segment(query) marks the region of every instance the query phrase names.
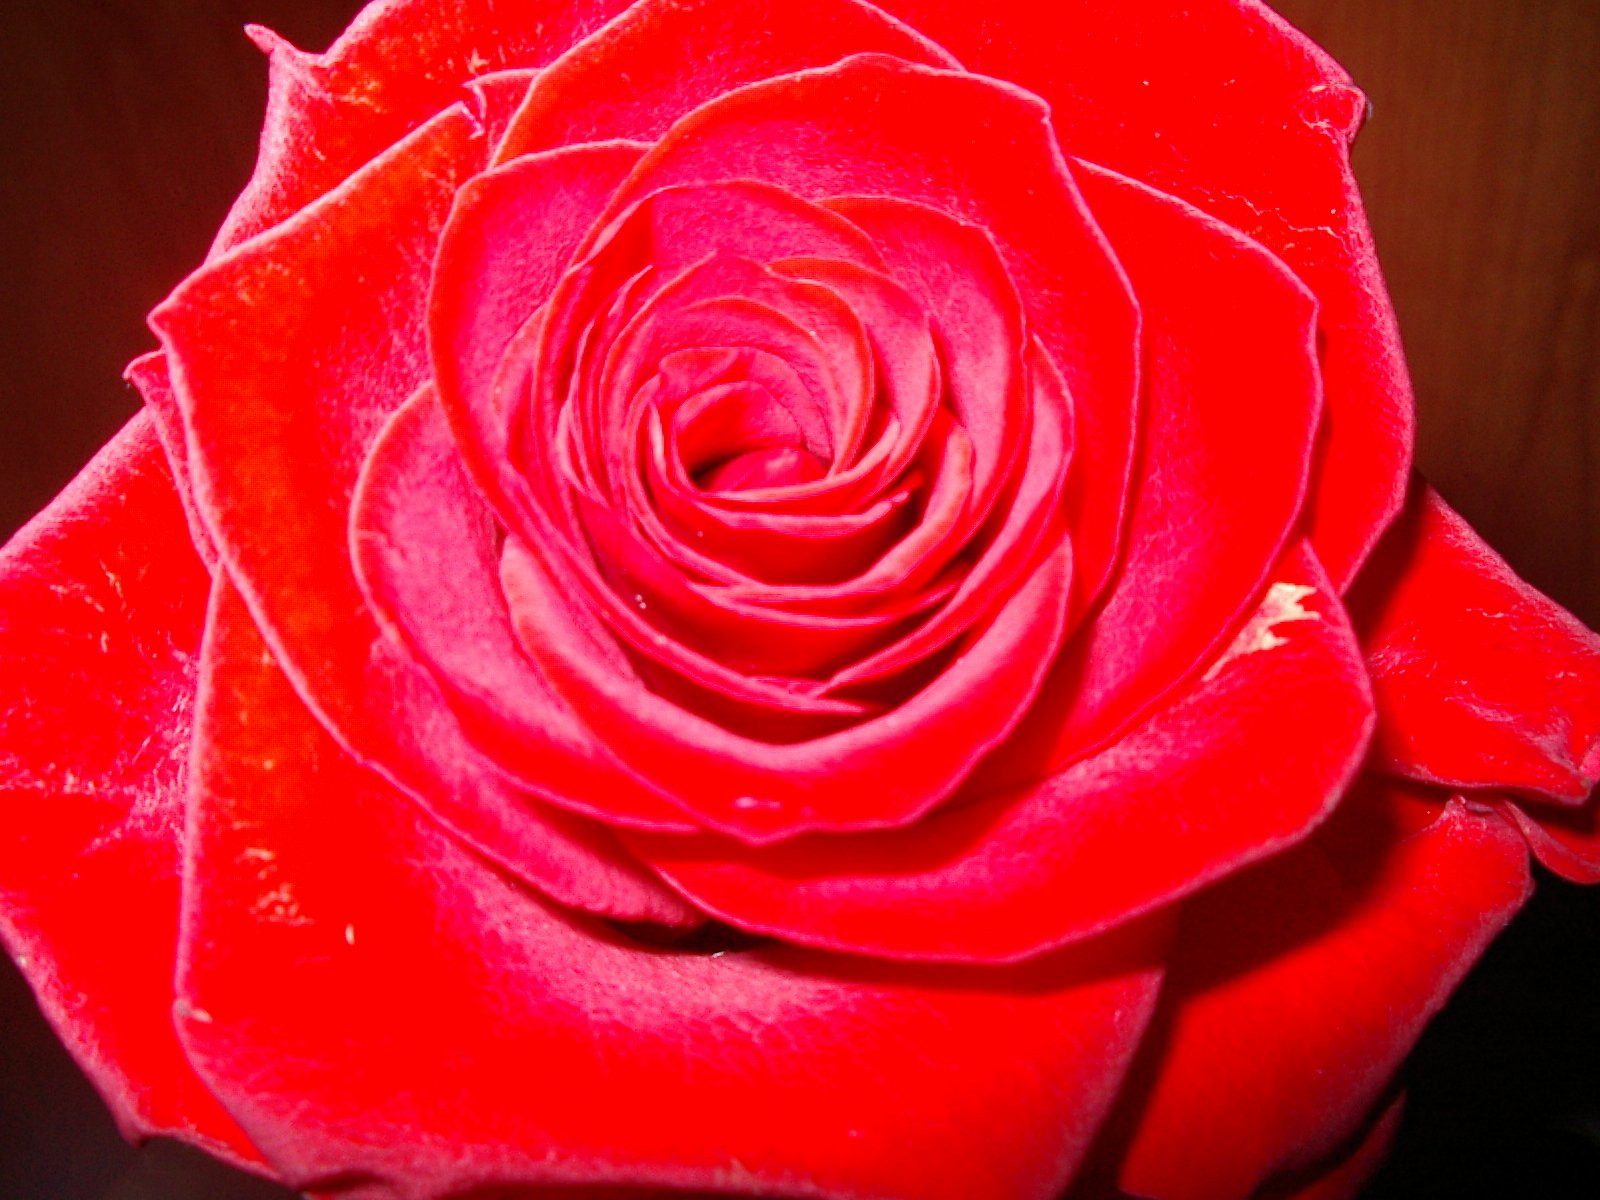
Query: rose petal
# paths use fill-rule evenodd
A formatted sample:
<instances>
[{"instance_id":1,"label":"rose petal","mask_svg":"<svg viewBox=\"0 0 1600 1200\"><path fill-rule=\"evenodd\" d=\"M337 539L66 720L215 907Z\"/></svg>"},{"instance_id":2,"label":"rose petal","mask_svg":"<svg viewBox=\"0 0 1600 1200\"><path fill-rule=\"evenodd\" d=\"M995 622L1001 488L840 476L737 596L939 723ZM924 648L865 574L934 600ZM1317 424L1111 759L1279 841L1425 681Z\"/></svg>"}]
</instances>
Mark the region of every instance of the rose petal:
<instances>
[{"instance_id":1,"label":"rose petal","mask_svg":"<svg viewBox=\"0 0 1600 1200\"><path fill-rule=\"evenodd\" d=\"M464 112L455 108L284 225L193 274L150 318L162 337L189 437L197 502L234 579L260 613L279 654L340 727L358 722L360 680L376 631L356 586L345 542L349 499L368 448L382 423L427 378L420 320L430 261L444 215L457 186L481 165L482 146Z\"/></svg>"},{"instance_id":2,"label":"rose petal","mask_svg":"<svg viewBox=\"0 0 1600 1200\"><path fill-rule=\"evenodd\" d=\"M1413 428L1413 401L1398 332L1347 154L1364 112L1363 98L1342 68L1262 2L1233 0L1201 4L1167 0L1041 5L1035 0L953 4L945 0L884 0L884 6L955 54L969 69L1012 81L1046 100L1064 152L1115 170L1189 202L1250 236L1281 257L1318 297L1328 411L1315 488L1308 508L1314 549L1342 591L1404 499Z\"/></svg>"},{"instance_id":3,"label":"rose petal","mask_svg":"<svg viewBox=\"0 0 1600 1200\"><path fill-rule=\"evenodd\" d=\"M1155 1075L1120 1172L1123 1189L1154 1200L1207 1200L1248 1195L1276 1172L1310 1166L1354 1133L1429 1020L1532 889L1525 852L1514 830L1496 816L1456 800L1446 806L1407 797L1392 785L1371 779L1310 842L1204 893L1188 906L1164 1004L1169 1023L1152 1039Z\"/></svg>"},{"instance_id":4,"label":"rose petal","mask_svg":"<svg viewBox=\"0 0 1600 1200\"><path fill-rule=\"evenodd\" d=\"M140 393L172 472L178 497L184 508L190 538L208 569L216 565L216 552L195 501L189 467L186 435L181 412L172 387L165 352L158 350L140 356L131 362L124 373L124 378L135 386Z\"/></svg>"},{"instance_id":5,"label":"rose petal","mask_svg":"<svg viewBox=\"0 0 1600 1200\"><path fill-rule=\"evenodd\" d=\"M498 497L502 519L515 524L516 504L505 495L518 489L506 476L506 416L494 403L492 388L495 374L512 339L544 303L615 188L636 163L644 149L625 141L576 147L530 157L472 179L457 194L434 268L428 307L428 337L435 383L470 470L491 497Z\"/></svg>"},{"instance_id":6,"label":"rose petal","mask_svg":"<svg viewBox=\"0 0 1600 1200\"><path fill-rule=\"evenodd\" d=\"M1375 1121L1330 1161L1309 1172L1301 1173L1266 1187L1258 1200L1353 1200L1382 1166L1399 1130L1405 1099L1403 1092L1387 1105Z\"/></svg>"},{"instance_id":7,"label":"rose petal","mask_svg":"<svg viewBox=\"0 0 1600 1200\"><path fill-rule=\"evenodd\" d=\"M208 640L200 738L211 749L200 772L185 883L182 1038L198 1066L294 1187L393 1186L418 1200L513 1185L612 1183L773 1194L1044 1199L1064 1186L1116 1088L1154 998L1161 930L1150 926L1093 952L999 973L900 971L781 947L698 957L638 948L604 927L563 917L466 854L325 738L234 606L219 610ZM249 714L230 698L251 695Z\"/></svg>"},{"instance_id":8,"label":"rose petal","mask_svg":"<svg viewBox=\"0 0 1600 1200\"><path fill-rule=\"evenodd\" d=\"M0 937L32 983L47 1018L100 1091L127 1137L179 1134L238 1164L260 1164L248 1139L195 1076L176 1041L172 1019L179 862L193 691L209 575L188 541L185 519L149 415L140 414L112 440L63 493L0 551L0 747L0 783L9 825L0 845Z\"/></svg>"},{"instance_id":9,"label":"rose petal","mask_svg":"<svg viewBox=\"0 0 1600 1200\"><path fill-rule=\"evenodd\" d=\"M164 340L190 437L197 499L230 572L285 667L345 746L417 799L480 850L537 881L563 901L627 915L683 914L683 907L607 866L604 846L560 814L542 814L467 743L432 680L380 630L355 579L348 543L348 513L360 468L383 423L427 375L421 319L430 257L456 186L481 165L482 142L460 109L440 117L302 213L194 274L151 318Z\"/></svg>"},{"instance_id":10,"label":"rose petal","mask_svg":"<svg viewBox=\"0 0 1600 1200\"><path fill-rule=\"evenodd\" d=\"M1052 772L1113 739L1219 651L1260 597L1301 510L1320 411L1313 299L1279 261L1237 233L1181 203L1093 167L1078 170L1083 191L1118 250L1139 297L1145 321L1145 434L1124 558L1107 601L1071 641L1018 737L987 765L982 778L994 786L1013 786Z\"/></svg>"},{"instance_id":11,"label":"rose petal","mask_svg":"<svg viewBox=\"0 0 1600 1200\"><path fill-rule=\"evenodd\" d=\"M267 109L257 167L216 237L212 258L299 212L463 97L461 93L475 78L504 70L542 66L625 7L625 0L522 0L511 6L496 0L381 0L367 5L324 55L306 54L260 25L246 30L271 59Z\"/></svg>"},{"instance_id":12,"label":"rose petal","mask_svg":"<svg viewBox=\"0 0 1600 1200\"><path fill-rule=\"evenodd\" d=\"M1121 513L1132 458L1137 399L1138 317L1127 283L1050 134L1047 112L1036 98L995 80L912 66L899 60L866 54L826 69L802 72L728 92L684 118L666 134L616 194L612 211L662 186L740 178L764 180L808 199L884 195L928 206L988 232L1027 308L1028 326L1063 375L1077 414L1077 465L1070 482L1072 512ZM1092 562L1101 567L1115 541L1116 521L1106 520ZM889 248L903 264L918 265L917 250ZM899 280L915 293L915 276Z\"/></svg>"},{"instance_id":13,"label":"rose petal","mask_svg":"<svg viewBox=\"0 0 1600 1200\"><path fill-rule=\"evenodd\" d=\"M465 477L443 416L430 389L424 388L391 418L369 456L351 511L351 543L356 569L373 608L429 669L468 733L499 765L568 807L663 827L682 826L681 814L625 772L549 688L516 641L498 582L498 535L481 500Z\"/></svg>"},{"instance_id":14,"label":"rose petal","mask_svg":"<svg viewBox=\"0 0 1600 1200\"><path fill-rule=\"evenodd\" d=\"M1497 810L1521 830L1531 850L1544 866L1564 878L1580 884L1600 884L1600 805L1590 804L1579 810L1563 809L1511 801L1492 801Z\"/></svg>"},{"instance_id":15,"label":"rose petal","mask_svg":"<svg viewBox=\"0 0 1600 1200\"><path fill-rule=\"evenodd\" d=\"M807 68L825 66L853 53L878 52L926 65L960 69L954 59L920 34L870 4L849 0L752 0L731 6L723 0L638 0L610 24L573 47L544 72L498 152L498 161L565 145L621 138L654 141L684 114L736 87Z\"/></svg>"},{"instance_id":16,"label":"rose petal","mask_svg":"<svg viewBox=\"0 0 1600 1200\"><path fill-rule=\"evenodd\" d=\"M524 646L553 688L620 760L705 827L756 844L811 830L867 828L906 824L950 796L979 758L1016 724L1060 640L1070 577L1070 553L1064 545L1053 552L935 679L887 714L808 741L776 744L739 735L656 693L636 674L596 614L571 602L570 585L531 549L508 538L501 571L513 622Z\"/></svg>"},{"instance_id":17,"label":"rose petal","mask_svg":"<svg viewBox=\"0 0 1600 1200\"><path fill-rule=\"evenodd\" d=\"M1017 959L1101 931L1303 838L1338 800L1361 760L1372 723L1371 700L1357 645L1328 582L1303 548L1281 563L1258 619L1206 678L1114 746L1019 794L982 797L887 834L805 838L758 850L720 839L625 834L626 844L701 908L739 927L825 948L894 957L989 961Z\"/></svg>"},{"instance_id":18,"label":"rose petal","mask_svg":"<svg viewBox=\"0 0 1600 1200\"><path fill-rule=\"evenodd\" d=\"M1581 805L1600 778L1600 637L1523 581L1431 488L1419 480L1401 521L1389 533L1350 597L1372 674L1381 719L1374 752L1379 768L1400 776L1458 788L1504 789Z\"/></svg>"}]
</instances>

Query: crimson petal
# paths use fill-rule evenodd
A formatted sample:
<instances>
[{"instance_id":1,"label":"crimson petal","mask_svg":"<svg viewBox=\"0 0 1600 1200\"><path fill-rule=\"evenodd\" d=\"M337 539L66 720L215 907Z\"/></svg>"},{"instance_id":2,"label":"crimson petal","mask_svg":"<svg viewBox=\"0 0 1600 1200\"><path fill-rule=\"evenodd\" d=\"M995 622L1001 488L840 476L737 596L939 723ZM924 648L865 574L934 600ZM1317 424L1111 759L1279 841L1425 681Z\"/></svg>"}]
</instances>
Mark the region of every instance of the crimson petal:
<instances>
[{"instance_id":1,"label":"crimson petal","mask_svg":"<svg viewBox=\"0 0 1600 1200\"><path fill-rule=\"evenodd\" d=\"M1371 700L1360 655L1331 587L1308 551L1301 549L1283 562L1258 614L1205 679L1111 748L1017 794L985 797L887 834L803 839L760 850L720 840L626 834L626 844L701 908L743 928L821 947L893 957L986 961L1017 959L1100 931L1297 841L1336 803L1360 762L1372 724Z\"/></svg>"},{"instance_id":2,"label":"crimson petal","mask_svg":"<svg viewBox=\"0 0 1600 1200\"><path fill-rule=\"evenodd\" d=\"M680 117L734 87L812 67L824 66L853 53L878 52L926 65L960 69L951 57L920 34L870 4L854 0L750 0L733 6L721 0L638 0L612 22L553 62L528 96L498 153L498 161L562 146L617 138L656 140ZM619 72L627 86L618 88Z\"/></svg>"},{"instance_id":3,"label":"crimson petal","mask_svg":"<svg viewBox=\"0 0 1600 1200\"><path fill-rule=\"evenodd\" d=\"M554 689L631 770L674 800L697 824L758 845L815 829L858 829L905 825L950 796L984 753L1011 730L1033 696L1063 633L1071 556L1065 545L1054 551L995 613L989 626L974 634L941 674L891 712L807 741L777 744L742 736L658 695L636 674L597 617L570 604L570 590L535 553L509 538L500 568L513 622L524 647Z\"/></svg>"},{"instance_id":4,"label":"crimson petal","mask_svg":"<svg viewBox=\"0 0 1600 1200\"><path fill-rule=\"evenodd\" d=\"M1163 1011L1168 1021L1151 1034L1156 1077L1140 1110L1119 1178L1124 1190L1154 1200L1220 1200L1244 1197L1275 1173L1311 1166L1357 1131L1426 1024L1531 890L1526 853L1513 828L1493 814L1455 800L1442 808L1431 799L1413 799L1386 782L1370 780L1310 842L1202 894L1185 910Z\"/></svg>"},{"instance_id":5,"label":"crimson petal","mask_svg":"<svg viewBox=\"0 0 1600 1200\"><path fill-rule=\"evenodd\" d=\"M1523 581L1430 487L1418 481L1403 518L1390 532L1351 595L1352 610L1362 635L1381 716L1375 750L1378 768L1400 776L1452 787L1502 789L1580 806L1600 778L1600 637Z\"/></svg>"},{"instance_id":6,"label":"crimson petal","mask_svg":"<svg viewBox=\"0 0 1600 1200\"><path fill-rule=\"evenodd\" d=\"M602 1183L771 1194L1046 1200L1064 1187L1117 1088L1155 997L1163 929L1146 927L1093 951L992 974L898 970L783 947L697 956L639 948L600 926L560 915L466 853L331 743L275 666L235 603L218 609L206 645L199 738L202 746L185 880L181 1037L198 1067L291 1185L321 1190L360 1180L374 1191L393 1185L419 1200L499 1187Z\"/></svg>"},{"instance_id":7,"label":"crimson petal","mask_svg":"<svg viewBox=\"0 0 1600 1200\"><path fill-rule=\"evenodd\" d=\"M190 545L183 514L149 416L140 414L111 441L62 494L0 551L0 660L6 664L0 695L0 783L9 829L0 843L0 937L32 983L45 1015L101 1092L127 1137L177 1133L236 1163L260 1164L259 1154L183 1059L172 1020L180 852L196 665L209 577Z\"/></svg>"},{"instance_id":8,"label":"crimson petal","mask_svg":"<svg viewBox=\"0 0 1600 1200\"><path fill-rule=\"evenodd\" d=\"M683 826L681 814L630 776L552 693L517 643L499 586L497 534L480 498L465 477L446 423L430 389L424 388L392 417L374 447L358 488L351 514L352 551L358 574L376 613L430 670L468 733L501 766L565 807L604 812L610 819L639 821L653 828Z\"/></svg>"},{"instance_id":9,"label":"crimson petal","mask_svg":"<svg viewBox=\"0 0 1600 1200\"><path fill-rule=\"evenodd\" d=\"M1121 514L1133 452L1139 339L1138 316L1127 282L1053 139L1046 110L1037 98L996 80L925 68L881 56L863 54L826 69L801 72L728 92L677 122L642 162L611 203L613 212L661 187L743 178L767 181L810 200L885 195L929 207L982 229L991 237L1027 309L1028 327L1063 375L1076 411L1077 462L1069 483L1074 511ZM929 259L914 247L890 249L903 264L927 266ZM1097 567L1116 537L1114 520L1095 549ZM906 234L913 242L926 236L927 221ZM916 293L919 280L909 276L899 281Z\"/></svg>"},{"instance_id":10,"label":"crimson petal","mask_svg":"<svg viewBox=\"0 0 1600 1200\"><path fill-rule=\"evenodd\" d=\"M1339 64L1258 0L1104 0L1091 4L1041 4L1036 0L990 0L977 4L952 4L945 0L884 0L883 6L952 51L969 69L1013 81L1049 103L1056 133L1066 154L1100 164L1187 201L1258 241L1284 260L1318 297L1328 415L1314 492L1308 507L1314 550L1342 591L1404 500L1414 424L1414 404L1398 331L1349 161L1349 146L1364 115L1364 99Z\"/></svg>"},{"instance_id":11,"label":"crimson petal","mask_svg":"<svg viewBox=\"0 0 1600 1200\"><path fill-rule=\"evenodd\" d=\"M356 581L348 544L348 515L359 472L385 420L427 377L421 318L430 260L455 189L482 164L483 142L462 109L446 112L303 212L196 272L151 318L164 340L188 434L197 501L227 568L285 668L342 743L442 818L468 841L513 870L529 872L561 900L631 916L684 915L683 907L637 881L592 895L585 882L624 874L571 865L566 858L605 860L604 848L558 813L542 816L524 794L469 745L431 678L383 633ZM365 274L351 274L348 262L362 262Z\"/></svg>"},{"instance_id":12,"label":"crimson petal","mask_svg":"<svg viewBox=\"0 0 1600 1200\"><path fill-rule=\"evenodd\" d=\"M1096 168L1079 168L1080 187L1120 252L1145 318L1145 433L1125 556L1107 600L1070 642L1017 739L992 761L983 777L998 786L1015 785L1052 772L1106 743L1216 653L1257 601L1301 511L1321 407L1312 298L1281 262L1236 232L1186 205Z\"/></svg>"},{"instance_id":13,"label":"crimson petal","mask_svg":"<svg viewBox=\"0 0 1600 1200\"><path fill-rule=\"evenodd\" d=\"M325 54L306 54L260 25L246 30L270 58L267 110L256 169L222 226L212 252L213 257L286 219L308 206L457 101L478 76L543 65L626 7L627 0L523 0L512 6L497 0L379 0L366 6Z\"/></svg>"}]
</instances>

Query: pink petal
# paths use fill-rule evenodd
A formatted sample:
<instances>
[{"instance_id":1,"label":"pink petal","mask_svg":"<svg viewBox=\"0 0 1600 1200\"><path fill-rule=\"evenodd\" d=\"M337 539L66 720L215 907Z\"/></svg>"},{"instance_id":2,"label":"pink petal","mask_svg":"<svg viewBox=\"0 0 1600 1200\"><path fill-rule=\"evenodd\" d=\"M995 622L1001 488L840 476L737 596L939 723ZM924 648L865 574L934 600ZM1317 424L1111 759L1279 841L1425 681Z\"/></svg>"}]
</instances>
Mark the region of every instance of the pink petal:
<instances>
[{"instance_id":1,"label":"pink petal","mask_svg":"<svg viewBox=\"0 0 1600 1200\"><path fill-rule=\"evenodd\" d=\"M185 884L182 1039L207 1078L294 1186L430 1198L500 1187L602 1183L769 1194L1050 1200L1067 1181L1117 1087L1154 999L1161 929L1150 927L1086 953L1001 972L910 971L779 947L694 956L641 948L605 926L560 915L484 866L338 749L305 711L235 604L223 605L210 629L202 688L201 760Z\"/></svg>"},{"instance_id":2,"label":"pink petal","mask_svg":"<svg viewBox=\"0 0 1600 1200\"><path fill-rule=\"evenodd\" d=\"M112 440L63 493L0 551L0 661L6 663L0 700L0 790L7 812L7 835L0 839L0 937L30 980L49 1021L102 1093L127 1137L177 1134L243 1166L261 1163L248 1139L195 1076L175 1038L172 1013L180 854L193 697L203 615L210 580L189 542L185 519L149 416L140 414Z\"/></svg>"},{"instance_id":3,"label":"pink petal","mask_svg":"<svg viewBox=\"0 0 1600 1200\"><path fill-rule=\"evenodd\" d=\"M1313 547L1342 591L1403 500L1413 431L1413 400L1398 333L1347 154L1364 112L1363 97L1338 65L1262 3L1251 0L1173 0L1043 5L1034 0L952 4L945 0L885 0L883 6L951 51L971 70L1012 81L1042 97L1051 107L1054 128L1066 153L1115 170L1187 201L1248 235L1281 257L1318 298L1328 414L1310 508Z\"/></svg>"},{"instance_id":4,"label":"pink petal","mask_svg":"<svg viewBox=\"0 0 1600 1200\"><path fill-rule=\"evenodd\" d=\"M1531 889L1526 853L1513 828L1491 813L1456 800L1441 809L1430 799L1416 799L1371 778L1312 841L1202 894L1186 909L1163 1011L1167 1014L1153 1084L1138 1116L1119 1180L1124 1190L1154 1200L1214 1200L1246 1196L1271 1175L1311 1166L1356 1132L1427 1023L1495 935L1519 908Z\"/></svg>"},{"instance_id":5,"label":"pink petal","mask_svg":"<svg viewBox=\"0 0 1600 1200\"><path fill-rule=\"evenodd\" d=\"M1110 927L1301 839L1336 803L1361 760L1371 726L1371 700L1357 647L1330 586L1309 553L1301 549L1280 565L1259 617L1206 678L1121 741L1056 776L1013 794L983 796L888 833L804 838L757 850L714 838L625 835L626 843L699 907L743 928L825 948L895 957L978 961L1015 960Z\"/></svg>"}]
</instances>

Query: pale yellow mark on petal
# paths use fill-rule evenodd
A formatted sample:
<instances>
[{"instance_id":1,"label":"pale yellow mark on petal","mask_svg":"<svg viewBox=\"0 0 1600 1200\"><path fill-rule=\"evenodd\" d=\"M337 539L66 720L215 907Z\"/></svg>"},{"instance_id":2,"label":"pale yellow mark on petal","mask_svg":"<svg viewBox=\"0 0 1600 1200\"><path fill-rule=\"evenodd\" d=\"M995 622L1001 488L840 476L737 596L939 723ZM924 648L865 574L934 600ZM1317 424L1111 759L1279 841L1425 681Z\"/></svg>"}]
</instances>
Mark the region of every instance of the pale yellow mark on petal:
<instances>
[{"instance_id":1,"label":"pale yellow mark on petal","mask_svg":"<svg viewBox=\"0 0 1600 1200\"><path fill-rule=\"evenodd\" d=\"M1303 602L1317 591L1315 587L1276 581L1271 585L1262 604L1229 646L1202 678L1202 682L1210 681L1232 662L1248 655L1273 649L1286 644L1288 639L1276 632L1277 627L1288 623L1321 620L1321 613L1305 608Z\"/></svg>"}]
</instances>

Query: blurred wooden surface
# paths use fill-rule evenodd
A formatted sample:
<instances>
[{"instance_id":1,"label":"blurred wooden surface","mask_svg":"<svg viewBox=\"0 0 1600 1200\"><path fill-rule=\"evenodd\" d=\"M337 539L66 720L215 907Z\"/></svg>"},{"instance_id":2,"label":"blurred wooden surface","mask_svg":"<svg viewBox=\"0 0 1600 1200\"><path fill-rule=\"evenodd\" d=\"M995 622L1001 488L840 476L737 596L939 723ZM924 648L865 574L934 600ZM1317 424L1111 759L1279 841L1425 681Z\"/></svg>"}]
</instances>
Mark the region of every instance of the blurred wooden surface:
<instances>
[{"instance_id":1,"label":"blurred wooden surface","mask_svg":"<svg viewBox=\"0 0 1600 1200\"><path fill-rule=\"evenodd\" d=\"M1444 493L1533 582L1600 626L1600 0L1282 0L1277 7L1341 59L1373 100L1376 113L1358 144L1358 167L1413 368L1420 405L1419 462ZM359 6L352 0L8 0L0 10L0 511L1 535L49 499L137 403L118 378L127 359L150 345L142 316L199 258L251 164L264 94L263 62L238 31L247 20L270 24L304 47L321 48ZM1600 996L1595 899L1545 880L1539 898L1453 1005L1419 1057L1418 1105L1384 1196L1421 1195L1406 1183L1454 1160L1458 1191L1428 1187L1426 1195L1560 1195L1552 1183L1495 1191L1496 1170L1515 1180L1570 1151L1585 1164L1582 1129L1600 1133L1600 1040L1592 1030ZM243 1196L246 1184L176 1180L189 1168L123 1152L88 1090L50 1041L13 975L0 995L0 1194L20 1200L87 1200L115 1182L116 1197Z\"/></svg>"},{"instance_id":2,"label":"blurred wooden surface","mask_svg":"<svg viewBox=\"0 0 1600 1200\"><path fill-rule=\"evenodd\" d=\"M1529 578L1563 599L1593 626L1600 625L1600 81L1600 0L1284 0L1275 7L1337 56L1373 100L1374 114L1357 143L1356 163L1413 370L1419 405L1418 463L1448 497Z\"/></svg>"}]
</instances>

